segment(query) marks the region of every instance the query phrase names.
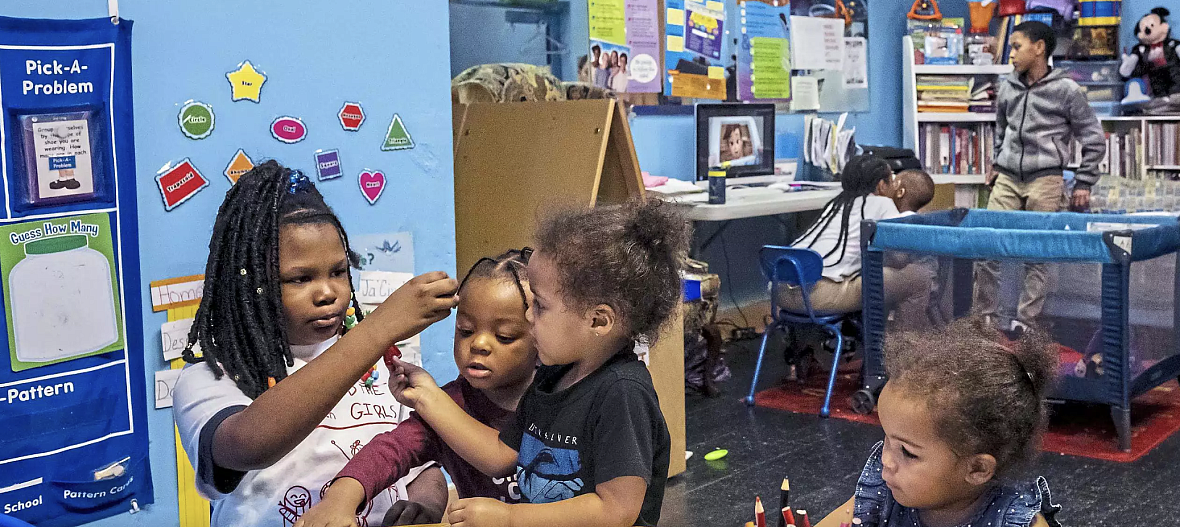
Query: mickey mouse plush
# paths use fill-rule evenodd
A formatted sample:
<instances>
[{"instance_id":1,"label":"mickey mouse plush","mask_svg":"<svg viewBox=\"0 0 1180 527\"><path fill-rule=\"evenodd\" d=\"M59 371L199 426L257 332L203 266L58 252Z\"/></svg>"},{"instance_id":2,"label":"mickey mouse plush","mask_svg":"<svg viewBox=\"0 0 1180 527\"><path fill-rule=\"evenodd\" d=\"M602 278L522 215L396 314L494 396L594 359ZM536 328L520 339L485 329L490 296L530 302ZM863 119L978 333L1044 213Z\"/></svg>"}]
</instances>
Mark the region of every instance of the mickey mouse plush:
<instances>
[{"instance_id":1,"label":"mickey mouse plush","mask_svg":"<svg viewBox=\"0 0 1180 527\"><path fill-rule=\"evenodd\" d=\"M1140 19L1136 27L1136 34L1140 43L1134 47L1130 55L1124 55L1119 73L1125 78L1147 76L1152 96L1158 98L1180 93L1180 58L1178 54L1180 42L1171 37L1167 17L1170 13L1165 7L1156 7Z\"/></svg>"}]
</instances>

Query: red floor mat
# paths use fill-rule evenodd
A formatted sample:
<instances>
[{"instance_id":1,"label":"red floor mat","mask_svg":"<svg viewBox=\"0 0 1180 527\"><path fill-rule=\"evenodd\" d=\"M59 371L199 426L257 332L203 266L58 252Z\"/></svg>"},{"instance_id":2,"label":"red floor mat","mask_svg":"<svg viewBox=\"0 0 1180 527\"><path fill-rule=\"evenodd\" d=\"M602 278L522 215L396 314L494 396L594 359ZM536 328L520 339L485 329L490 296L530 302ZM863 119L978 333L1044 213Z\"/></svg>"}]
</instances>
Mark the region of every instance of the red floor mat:
<instances>
[{"instance_id":1,"label":"red floor mat","mask_svg":"<svg viewBox=\"0 0 1180 527\"><path fill-rule=\"evenodd\" d=\"M1117 436L1108 408L1104 406L1069 403L1051 407L1053 414L1043 447L1045 451L1120 462L1132 462L1143 456L1180 429L1180 388L1175 381L1170 381L1133 401L1132 406L1133 451L1125 453L1117 449ZM812 375L805 386L794 382L755 393L755 404L762 407L818 415L823 401L826 376ZM878 425L877 415L860 415L850 411L849 398L857 387L857 374L838 375L832 402L831 417Z\"/></svg>"}]
</instances>

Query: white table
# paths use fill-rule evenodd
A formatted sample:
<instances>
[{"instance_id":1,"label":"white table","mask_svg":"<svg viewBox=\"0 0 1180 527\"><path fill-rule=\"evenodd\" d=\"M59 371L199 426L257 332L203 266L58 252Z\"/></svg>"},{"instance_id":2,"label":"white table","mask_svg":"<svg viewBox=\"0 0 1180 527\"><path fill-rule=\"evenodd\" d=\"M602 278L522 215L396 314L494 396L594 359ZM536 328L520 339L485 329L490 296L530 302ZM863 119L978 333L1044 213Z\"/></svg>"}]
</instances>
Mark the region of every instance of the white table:
<instances>
[{"instance_id":1,"label":"white table","mask_svg":"<svg viewBox=\"0 0 1180 527\"><path fill-rule=\"evenodd\" d=\"M707 193L671 196L665 197L683 208L686 217L694 221L722 221L807 211L818 210L839 194L840 190L810 190L787 192L767 187L754 187L750 188L727 188L726 204L707 204Z\"/></svg>"},{"instance_id":2,"label":"white table","mask_svg":"<svg viewBox=\"0 0 1180 527\"><path fill-rule=\"evenodd\" d=\"M686 217L693 221L723 222L699 247L693 246L693 254L698 255L714 241L725 229L731 220L819 210L828 202L839 194L840 190L806 190L787 192L767 187L757 187L743 188L727 188L726 204L707 204L707 193L686 194L668 196L652 192L648 195L659 196L676 204L682 209Z\"/></svg>"}]
</instances>

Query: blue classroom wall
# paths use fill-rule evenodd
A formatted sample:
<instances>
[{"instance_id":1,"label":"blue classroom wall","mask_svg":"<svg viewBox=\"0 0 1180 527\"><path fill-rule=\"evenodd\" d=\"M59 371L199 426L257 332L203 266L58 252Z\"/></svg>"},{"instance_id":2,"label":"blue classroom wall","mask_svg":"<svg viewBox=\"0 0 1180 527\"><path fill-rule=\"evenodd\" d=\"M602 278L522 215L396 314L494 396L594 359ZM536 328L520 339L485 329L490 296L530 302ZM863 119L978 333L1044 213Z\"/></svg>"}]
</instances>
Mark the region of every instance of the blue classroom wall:
<instances>
[{"instance_id":1,"label":"blue classroom wall","mask_svg":"<svg viewBox=\"0 0 1180 527\"><path fill-rule=\"evenodd\" d=\"M277 4L267 2L122 0L120 15L134 21L133 56L137 169L143 284L128 284L128 291L138 289L149 311L148 280L203 273L214 215L230 182L221 173L239 146L257 162L270 156L314 175L313 151L339 148L345 177L318 185L353 237L368 233L412 231L418 272L440 269L454 275L454 215L448 27L447 5L443 2L379 2L347 0L330 4L297 0ZM92 524L105 527L178 525L172 410L148 410L152 464L156 503L136 515L121 515ZM211 185L169 213L164 211L154 175L163 164L189 156ZM7 0L0 9L0 15L36 18L105 18L105 2L44 2L40 0ZM425 366L442 380L457 375L452 356L453 320L447 319L427 331L422 341ZM176 124L180 105L191 98L212 104L217 120L213 135L198 142L183 137ZM248 101L231 102L226 73L248 58L268 75L259 105ZM146 312L144 332L148 394L154 391L153 371L167 368L161 357L160 328L166 314ZM301 117L309 130L307 139L293 145L280 144L269 135L269 123L280 114ZM378 149L394 112L400 113L417 146L413 151L383 152ZM356 176L363 167L385 170L389 187L373 207L360 194ZM335 115L345 100L361 102L368 117L359 132L343 132Z\"/></svg>"}]
</instances>

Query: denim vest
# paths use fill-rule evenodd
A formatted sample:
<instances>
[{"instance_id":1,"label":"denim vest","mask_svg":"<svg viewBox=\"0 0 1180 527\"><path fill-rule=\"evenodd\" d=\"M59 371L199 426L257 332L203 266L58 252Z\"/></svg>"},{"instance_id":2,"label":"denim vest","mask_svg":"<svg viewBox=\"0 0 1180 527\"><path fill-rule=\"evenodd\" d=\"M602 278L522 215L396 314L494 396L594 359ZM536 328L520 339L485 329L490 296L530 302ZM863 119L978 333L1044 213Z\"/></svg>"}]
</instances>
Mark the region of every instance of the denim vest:
<instances>
[{"instance_id":1,"label":"denim vest","mask_svg":"<svg viewBox=\"0 0 1180 527\"><path fill-rule=\"evenodd\" d=\"M995 486L989 490L984 505L971 520L959 527L1028 527L1033 524L1038 513L1042 515L1050 527L1060 527L1060 523L1053 517L1062 507L1052 504L1049 488L1044 477L1038 477L1034 485L1012 486ZM854 513L863 523L863 527L923 527L917 509L905 507L894 501L892 494L882 478L882 463L881 458L883 442L879 442L874 448L856 486Z\"/></svg>"}]
</instances>

